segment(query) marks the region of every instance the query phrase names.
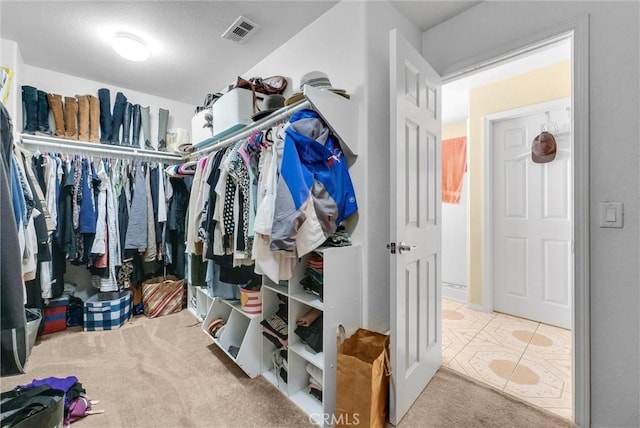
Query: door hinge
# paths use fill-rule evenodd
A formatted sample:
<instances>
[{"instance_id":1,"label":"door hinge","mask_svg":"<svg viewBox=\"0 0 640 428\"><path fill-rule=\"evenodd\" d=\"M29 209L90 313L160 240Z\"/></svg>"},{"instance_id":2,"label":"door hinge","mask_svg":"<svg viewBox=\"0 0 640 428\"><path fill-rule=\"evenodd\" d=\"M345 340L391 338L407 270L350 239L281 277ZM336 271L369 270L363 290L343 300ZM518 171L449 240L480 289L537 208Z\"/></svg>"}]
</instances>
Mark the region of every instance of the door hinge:
<instances>
[{"instance_id":1,"label":"door hinge","mask_svg":"<svg viewBox=\"0 0 640 428\"><path fill-rule=\"evenodd\" d=\"M391 254L396 254L396 243L394 242L392 242L388 244L387 243L386 248L389 249Z\"/></svg>"}]
</instances>

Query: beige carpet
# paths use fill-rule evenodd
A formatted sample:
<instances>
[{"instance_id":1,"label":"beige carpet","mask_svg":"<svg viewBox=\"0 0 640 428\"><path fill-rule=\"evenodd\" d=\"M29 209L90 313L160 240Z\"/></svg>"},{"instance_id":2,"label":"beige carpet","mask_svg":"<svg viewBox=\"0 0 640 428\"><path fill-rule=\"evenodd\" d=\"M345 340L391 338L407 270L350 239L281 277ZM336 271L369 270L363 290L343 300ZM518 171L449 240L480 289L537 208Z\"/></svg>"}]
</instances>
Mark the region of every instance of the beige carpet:
<instances>
[{"instance_id":1,"label":"beige carpet","mask_svg":"<svg viewBox=\"0 0 640 428\"><path fill-rule=\"evenodd\" d=\"M92 415L73 424L73 427L154 428L213 427L299 427L312 426L305 415L262 377L250 379L204 334L189 311L151 320L141 316L116 331L98 332L83 332L77 328L39 338L28 361L25 375L0 378L2 392L27 383L37 378L77 376L91 398L101 401L94 408L106 410L104 414ZM404 427L572 427L570 423L462 377L447 369L441 369L429 384L399 426Z\"/></svg>"}]
</instances>

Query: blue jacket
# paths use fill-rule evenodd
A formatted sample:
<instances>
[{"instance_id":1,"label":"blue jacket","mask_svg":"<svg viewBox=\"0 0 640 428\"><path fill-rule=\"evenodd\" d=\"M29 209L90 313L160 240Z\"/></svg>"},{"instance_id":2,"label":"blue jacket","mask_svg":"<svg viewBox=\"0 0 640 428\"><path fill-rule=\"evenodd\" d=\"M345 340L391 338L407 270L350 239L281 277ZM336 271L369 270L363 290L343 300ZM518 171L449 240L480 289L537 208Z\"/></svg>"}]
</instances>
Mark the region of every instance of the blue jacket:
<instances>
[{"instance_id":1,"label":"blue jacket","mask_svg":"<svg viewBox=\"0 0 640 428\"><path fill-rule=\"evenodd\" d=\"M270 249L294 251L296 239L307 239L296 235L305 221L316 221L320 224L325 239L332 235L343 220L357 211L357 202L346 162L336 137L332 134L316 112L312 110L300 110L293 115L285 132L285 139L278 183ZM303 208L307 203L312 203L315 210L315 218L310 219L305 216Z\"/></svg>"}]
</instances>

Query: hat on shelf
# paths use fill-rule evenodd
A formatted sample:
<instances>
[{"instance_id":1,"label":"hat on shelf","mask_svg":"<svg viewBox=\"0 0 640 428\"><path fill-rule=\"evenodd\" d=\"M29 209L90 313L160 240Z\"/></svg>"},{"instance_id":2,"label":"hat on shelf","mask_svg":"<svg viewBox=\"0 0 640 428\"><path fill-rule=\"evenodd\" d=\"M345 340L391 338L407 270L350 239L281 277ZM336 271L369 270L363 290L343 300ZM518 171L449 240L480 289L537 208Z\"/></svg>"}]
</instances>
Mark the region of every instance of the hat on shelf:
<instances>
[{"instance_id":1,"label":"hat on shelf","mask_svg":"<svg viewBox=\"0 0 640 428\"><path fill-rule=\"evenodd\" d=\"M557 148L556 140L553 135L546 131L542 131L533 141L531 155L533 163L547 163L555 159Z\"/></svg>"},{"instance_id":2,"label":"hat on shelf","mask_svg":"<svg viewBox=\"0 0 640 428\"><path fill-rule=\"evenodd\" d=\"M328 90L349 99L350 95L343 89L339 89L333 88L327 74L319 71L311 71L302 76L300 84L300 90L293 93L290 97L285 100L285 106L287 106L296 103L304 98L303 92L304 90L304 86L307 85L323 90Z\"/></svg>"},{"instance_id":3,"label":"hat on shelf","mask_svg":"<svg viewBox=\"0 0 640 428\"><path fill-rule=\"evenodd\" d=\"M252 115L252 121L257 121L271 114L276 111L285 106L285 97L278 94L272 95L264 95L261 105L262 110Z\"/></svg>"}]
</instances>

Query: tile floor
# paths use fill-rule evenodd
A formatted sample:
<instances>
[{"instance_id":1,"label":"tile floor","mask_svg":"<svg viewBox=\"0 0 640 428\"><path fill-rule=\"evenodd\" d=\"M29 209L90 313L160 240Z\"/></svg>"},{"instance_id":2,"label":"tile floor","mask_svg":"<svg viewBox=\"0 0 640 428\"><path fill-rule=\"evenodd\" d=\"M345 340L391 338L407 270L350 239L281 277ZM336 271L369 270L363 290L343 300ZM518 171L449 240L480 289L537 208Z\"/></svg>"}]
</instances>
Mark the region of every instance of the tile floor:
<instances>
[{"instance_id":1,"label":"tile floor","mask_svg":"<svg viewBox=\"0 0 640 428\"><path fill-rule=\"evenodd\" d=\"M568 419L572 419L571 345L572 331L500 313L484 313L467 308L465 304L443 298L442 310L443 324L443 364L448 367L503 391Z\"/></svg>"}]
</instances>

